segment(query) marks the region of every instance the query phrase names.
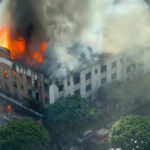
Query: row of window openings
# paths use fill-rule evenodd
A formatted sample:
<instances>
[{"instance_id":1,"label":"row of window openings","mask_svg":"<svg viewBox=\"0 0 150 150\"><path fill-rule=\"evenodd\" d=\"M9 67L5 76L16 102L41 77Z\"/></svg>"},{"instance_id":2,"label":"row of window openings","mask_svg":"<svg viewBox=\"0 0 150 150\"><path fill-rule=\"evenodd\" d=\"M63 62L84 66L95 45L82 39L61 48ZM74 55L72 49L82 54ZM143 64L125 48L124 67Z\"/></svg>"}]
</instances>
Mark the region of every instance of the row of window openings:
<instances>
[{"instance_id":1,"label":"row of window openings","mask_svg":"<svg viewBox=\"0 0 150 150\"><path fill-rule=\"evenodd\" d=\"M5 70L3 70L4 76L5 78L9 78L9 75L7 71ZM12 74L15 78L17 74L16 71L12 71Z\"/></svg>"},{"instance_id":2,"label":"row of window openings","mask_svg":"<svg viewBox=\"0 0 150 150\"><path fill-rule=\"evenodd\" d=\"M27 79L27 83L31 85L32 83L32 78L28 76L26 77ZM9 78L8 72L5 70L3 71L4 75L5 78ZM36 88L38 85L37 80L34 80L34 83L33 83ZM14 71L12 71L13 76L17 77L16 76L16 72Z\"/></svg>"},{"instance_id":3,"label":"row of window openings","mask_svg":"<svg viewBox=\"0 0 150 150\"><path fill-rule=\"evenodd\" d=\"M64 86L65 85L61 84L57 87L59 88L59 92L62 92L64 90ZM105 76L103 79L102 77L101 83L102 85L107 83L107 79ZM111 77L112 80L116 80L117 78L117 74L115 73L113 73ZM91 73L88 73L86 76L86 80L90 79L91 75ZM91 86L90 85L86 87L86 91L87 91L91 90ZM68 80L67 85L70 86L70 82ZM75 84L78 83L80 82L75 82Z\"/></svg>"},{"instance_id":4,"label":"row of window openings","mask_svg":"<svg viewBox=\"0 0 150 150\"><path fill-rule=\"evenodd\" d=\"M89 85L86 86L86 92L87 92L91 91L92 87L90 83ZM80 97L80 89L76 90L74 93L75 95L79 95Z\"/></svg>"},{"instance_id":5,"label":"row of window openings","mask_svg":"<svg viewBox=\"0 0 150 150\"><path fill-rule=\"evenodd\" d=\"M113 81L117 79L117 74L115 73L114 72L111 76L111 80ZM103 85L107 83L107 77L105 77L101 79L101 84Z\"/></svg>"}]
</instances>

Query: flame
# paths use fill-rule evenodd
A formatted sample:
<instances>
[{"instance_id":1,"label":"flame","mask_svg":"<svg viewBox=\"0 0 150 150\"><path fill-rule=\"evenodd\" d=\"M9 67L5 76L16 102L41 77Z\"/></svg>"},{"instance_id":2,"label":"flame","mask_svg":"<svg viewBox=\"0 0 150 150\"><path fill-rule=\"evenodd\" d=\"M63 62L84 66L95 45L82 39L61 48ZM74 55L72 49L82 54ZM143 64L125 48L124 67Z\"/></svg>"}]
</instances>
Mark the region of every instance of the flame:
<instances>
[{"instance_id":1,"label":"flame","mask_svg":"<svg viewBox=\"0 0 150 150\"><path fill-rule=\"evenodd\" d=\"M44 54L47 47L47 43L45 42L41 43L37 49L34 49L30 48L31 52L30 51L31 55L32 56L28 56L28 54L26 54L27 48L27 44L25 38L21 36L18 36L18 37L14 39L15 38L12 38L10 29L8 28L10 27L5 26L0 29L0 46L6 48L10 51L10 58L13 60L20 59L24 58L25 60L26 58L24 57L31 57L26 60L30 60L31 62L30 61L31 65L33 61L35 63L41 63L39 64L43 63L44 59Z\"/></svg>"}]
</instances>

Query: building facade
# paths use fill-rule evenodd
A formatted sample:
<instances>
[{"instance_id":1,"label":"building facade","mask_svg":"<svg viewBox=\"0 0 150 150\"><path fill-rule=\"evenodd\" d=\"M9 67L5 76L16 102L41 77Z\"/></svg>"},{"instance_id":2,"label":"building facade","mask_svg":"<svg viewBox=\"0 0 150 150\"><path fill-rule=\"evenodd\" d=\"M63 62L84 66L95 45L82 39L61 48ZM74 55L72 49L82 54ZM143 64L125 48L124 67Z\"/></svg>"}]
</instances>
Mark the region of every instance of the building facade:
<instances>
[{"instance_id":1,"label":"building facade","mask_svg":"<svg viewBox=\"0 0 150 150\"><path fill-rule=\"evenodd\" d=\"M27 105L35 105L31 103L33 103L33 100L36 104L36 102L41 103L45 103L48 96L45 87L44 82L45 78L43 74L32 69L17 62L10 60L10 55L8 50L3 48L0 48L0 91L6 94L7 95L12 97Z\"/></svg>"},{"instance_id":2,"label":"building facade","mask_svg":"<svg viewBox=\"0 0 150 150\"><path fill-rule=\"evenodd\" d=\"M8 50L0 47L0 91L11 97L12 97L30 107L31 105L39 103L40 104L50 104L54 103L58 99L74 95L78 95L85 98L92 100L97 100L99 97L99 91L100 87L106 86L108 84L116 80L121 81L125 81L134 76L137 65L124 53L117 54L111 55L113 54L102 54L99 59L99 60L94 62L87 67L83 69L79 69L73 73L62 79L56 80L51 81L47 79L44 73L33 69L10 59L10 55ZM146 69L150 65L144 65Z\"/></svg>"},{"instance_id":3,"label":"building facade","mask_svg":"<svg viewBox=\"0 0 150 150\"><path fill-rule=\"evenodd\" d=\"M56 101L57 99L74 95L79 95L82 97L89 99L94 100L98 99L99 95L99 88L117 80L120 81L124 81L131 77L132 71L135 70L135 65L132 64L129 60L125 54L118 54L114 55L104 54L99 58L99 61L92 65L67 77L58 82L58 81L53 82L49 87L49 102L52 103Z\"/></svg>"}]
</instances>

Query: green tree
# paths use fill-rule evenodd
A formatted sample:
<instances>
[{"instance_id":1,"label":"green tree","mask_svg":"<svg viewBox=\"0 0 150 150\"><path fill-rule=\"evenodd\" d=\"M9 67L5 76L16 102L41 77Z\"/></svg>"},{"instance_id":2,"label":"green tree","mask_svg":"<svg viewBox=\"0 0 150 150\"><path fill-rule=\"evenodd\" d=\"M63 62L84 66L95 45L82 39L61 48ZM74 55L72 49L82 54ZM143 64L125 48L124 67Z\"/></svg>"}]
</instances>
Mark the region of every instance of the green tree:
<instances>
[{"instance_id":1,"label":"green tree","mask_svg":"<svg viewBox=\"0 0 150 150\"><path fill-rule=\"evenodd\" d=\"M26 119L22 120L19 120L13 121L5 125L0 127L0 150L48 150L50 140L47 131L40 125L36 122L30 119Z\"/></svg>"},{"instance_id":2,"label":"green tree","mask_svg":"<svg viewBox=\"0 0 150 150\"><path fill-rule=\"evenodd\" d=\"M121 150L131 150L135 149L144 150L149 150L147 149L150 145L150 122L149 118L138 116L125 116L127 117L122 117L120 120L115 123L112 129L111 136L111 141L112 145L118 148L118 147L123 149Z\"/></svg>"},{"instance_id":3,"label":"green tree","mask_svg":"<svg viewBox=\"0 0 150 150\"><path fill-rule=\"evenodd\" d=\"M75 135L81 131L82 129L86 128L89 124L94 122L97 118L99 113L98 109L95 105L95 104L90 101L87 100L79 97L78 96L74 96L69 98L63 99L61 99L57 101L53 104L49 106L49 107L45 112L45 116L44 121L45 125L48 129L51 134L53 141L54 139L58 141L60 140L58 138L64 139L68 137L69 137L70 140L70 136Z\"/></svg>"}]
</instances>

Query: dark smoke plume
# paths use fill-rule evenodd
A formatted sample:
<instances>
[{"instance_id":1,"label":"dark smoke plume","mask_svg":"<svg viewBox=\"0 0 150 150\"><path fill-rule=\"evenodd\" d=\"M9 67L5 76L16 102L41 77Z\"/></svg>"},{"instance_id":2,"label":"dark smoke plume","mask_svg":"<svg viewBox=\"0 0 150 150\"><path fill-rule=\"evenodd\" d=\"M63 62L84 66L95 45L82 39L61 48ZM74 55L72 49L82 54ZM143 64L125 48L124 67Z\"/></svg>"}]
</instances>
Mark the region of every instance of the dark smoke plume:
<instances>
[{"instance_id":1,"label":"dark smoke plume","mask_svg":"<svg viewBox=\"0 0 150 150\"><path fill-rule=\"evenodd\" d=\"M30 55L33 54L33 51L37 51L36 50L42 42L47 40L46 30L44 18L45 18L44 13L44 0L8 0L7 3L7 10L6 8L7 13L9 16L9 20L11 29L11 33L14 39L21 36L22 37L24 38L27 44L26 51L27 49L26 55L25 57L27 58L26 61L30 61Z\"/></svg>"},{"instance_id":2,"label":"dark smoke plume","mask_svg":"<svg viewBox=\"0 0 150 150\"><path fill-rule=\"evenodd\" d=\"M32 38L37 38L41 39L46 37L46 33L44 25L43 16L44 18L44 12L42 8L43 4L41 0L9 0L8 4L8 8L10 15L11 18L13 22L14 27L16 31L16 33L24 37L28 40L32 40Z\"/></svg>"}]
</instances>

